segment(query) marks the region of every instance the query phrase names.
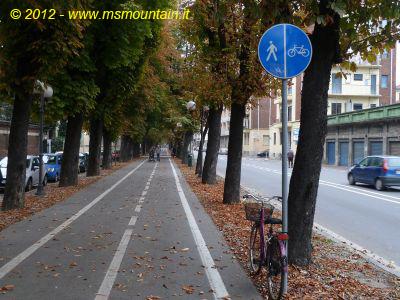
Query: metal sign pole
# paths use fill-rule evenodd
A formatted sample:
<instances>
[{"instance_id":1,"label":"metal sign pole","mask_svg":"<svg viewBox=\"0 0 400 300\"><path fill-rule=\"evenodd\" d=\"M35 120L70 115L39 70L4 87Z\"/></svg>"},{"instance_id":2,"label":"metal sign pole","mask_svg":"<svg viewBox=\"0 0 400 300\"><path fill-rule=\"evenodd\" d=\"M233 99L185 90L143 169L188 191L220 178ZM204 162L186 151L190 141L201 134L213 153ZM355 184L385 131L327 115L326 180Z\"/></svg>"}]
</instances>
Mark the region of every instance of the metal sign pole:
<instances>
[{"instance_id":1,"label":"metal sign pole","mask_svg":"<svg viewBox=\"0 0 400 300\"><path fill-rule=\"evenodd\" d=\"M282 145L282 219L283 227L282 225L283 232L288 232L288 170L288 161L287 156L288 150L288 114L287 91L287 79L283 79L282 82L282 140L283 138ZM285 273L284 282L284 293L288 292L287 291L288 282L287 273ZM288 246L286 242L286 257L288 254Z\"/></svg>"},{"instance_id":2,"label":"metal sign pole","mask_svg":"<svg viewBox=\"0 0 400 300\"><path fill-rule=\"evenodd\" d=\"M260 40L258 48L258 53L260 62L263 67L268 73L276 78L282 79L282 160L282 231L288 233L288 193L289 189L288 182L288 161L287 157L288 153L288 124L287 79L293 78L304 72L310 63L312 58L312 47L310 39L302 29L291 24L277 24L268 29L263 35ZM284 278L283 286L285 294L287 291L288 283L287 272ZM286 242L286 257L288 254L288 242Z\"/></svg>"}]
</instances>

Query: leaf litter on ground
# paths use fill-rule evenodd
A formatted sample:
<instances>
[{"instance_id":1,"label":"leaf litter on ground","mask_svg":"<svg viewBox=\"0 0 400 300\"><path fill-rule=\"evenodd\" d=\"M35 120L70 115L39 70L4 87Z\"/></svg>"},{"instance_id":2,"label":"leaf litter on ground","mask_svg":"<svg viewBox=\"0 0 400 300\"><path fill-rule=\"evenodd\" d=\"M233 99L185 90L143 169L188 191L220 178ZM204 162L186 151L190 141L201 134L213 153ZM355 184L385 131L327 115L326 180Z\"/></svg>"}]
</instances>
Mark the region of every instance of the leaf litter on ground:
<instances>
[{"instance_id":1,"label":"leaf litter on ground","mask_svg":"<svg viewBox=\"0 0 400 300\"><path fill-rule=\"evenodd\" d=\"M360 255L351 251L343 246L328 239L318 234L313 234L313 261L310 266L306 267L289 266L289 289L286 299L400 299L400 279L371 264ZM242 204L223 205L224 181L220 177L216 185L208 185L202 184L200 179L194 173L194 168L190 168L175 160L192 190L198 197L204 208L223 235L230 248L232 256L238 260L262 295L267 299L267 289L265 283L265 275L264 270L260 276L252 276L248 267L248 253L247 249L251 223L245 219L245 214ZM276 210L274 217L280 217L280 212Z\"/></svg>"}]
</instances>

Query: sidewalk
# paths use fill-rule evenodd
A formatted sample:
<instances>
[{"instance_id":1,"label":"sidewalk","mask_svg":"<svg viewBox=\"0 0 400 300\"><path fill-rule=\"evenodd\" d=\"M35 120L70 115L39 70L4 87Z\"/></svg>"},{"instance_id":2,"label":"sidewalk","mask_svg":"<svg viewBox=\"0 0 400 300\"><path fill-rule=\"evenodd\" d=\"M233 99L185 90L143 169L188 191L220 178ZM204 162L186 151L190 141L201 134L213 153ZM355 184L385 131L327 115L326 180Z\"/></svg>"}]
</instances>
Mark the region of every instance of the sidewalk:
<instances>
[{"instance_id":1,"label":"sidewalk","mask_svg":"<svg viewBox=\"0 0 400 300\"><path fill-rule=\"evenodd\" d=\"M4 287L0 299L166 299L177 297L184 299L212 299L229 295L233 299L261 299L256 289L234 257L222 236L182 177L178 168L164 157L160 163L136 162L91 185L68 199L21 222L12 225L0 233L0 289Z\"/></svg>"}]
</instances>

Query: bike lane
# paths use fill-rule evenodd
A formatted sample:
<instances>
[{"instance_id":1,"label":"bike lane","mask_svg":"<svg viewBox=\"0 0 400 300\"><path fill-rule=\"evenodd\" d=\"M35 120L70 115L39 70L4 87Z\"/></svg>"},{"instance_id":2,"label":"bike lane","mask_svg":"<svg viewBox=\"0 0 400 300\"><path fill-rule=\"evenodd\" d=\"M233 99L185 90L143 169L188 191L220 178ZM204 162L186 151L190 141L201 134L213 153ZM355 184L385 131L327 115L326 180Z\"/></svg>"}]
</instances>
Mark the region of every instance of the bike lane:
<instances>
[{"instance_id":1,"label":"bike lane","mask_svg":"<svg viewBox=\"0 0 400 300\"><path fill-rule=\"evenodd\" d=\"M13 290L0 295L0 299L94 299L112 257L139 198L140 194L153 167L146 164L141 164L137 162L108 176L66 200L33 216L28 220L12 225L1 233L0 248L0 256L5 258L0 266L0 287L7 285L13 285ZM37 245L36 241L40 240L70 220L74 220L56 234L51 236L49 240L41 245L22 260L20 256L33 246ZM13 262L13 268L7 273L7 266ZM84 211L78 218L73 217ZM42 230L36 230L40 225ZM25 240L29 241L28 246Z\"/></svg>"},{"instance_id":2,"label":"bike lane","mask_svg":"<svg viewBox=\"0 0 400 300\"><path fill-rule=\"evenodd\" d=\"M195 196L191 191L176 166L172 164L166 159L162 159L159 165L139 213L134 214L137 218L133 230L133 236L122 262L109 299L169 299L177 297L184 299L221 299L228 296L232 299L261 299L260 295L232 254L224 241L222 236ZM200 244L199 235L203 238L205 244Z\"/></svg>"},{"instance_id":3,"label":"bike lane","mask_svg":"<svg viewBox=\"0 0 400 300\"><path fill-rule=\"evenodd\" d=\"M13 285L13 290L0 295L0 299L145 299L151 296L167 299L178 297L185 299L214 299L226 293L233 299L261 299L257 291L226 245L222 236L187 185L177 168L173 166L167 158L158 163L145 162L141 165L135 164L101 180L65 201L3 231L0 240L0 255L3 259L0 265L0 286ZM109 192L86 211L17 264L7 274L3 268L38 240L71 219L107 191ZM199 246L199 235L203 238L203 244Z\"/></svg>"}]
</instances>

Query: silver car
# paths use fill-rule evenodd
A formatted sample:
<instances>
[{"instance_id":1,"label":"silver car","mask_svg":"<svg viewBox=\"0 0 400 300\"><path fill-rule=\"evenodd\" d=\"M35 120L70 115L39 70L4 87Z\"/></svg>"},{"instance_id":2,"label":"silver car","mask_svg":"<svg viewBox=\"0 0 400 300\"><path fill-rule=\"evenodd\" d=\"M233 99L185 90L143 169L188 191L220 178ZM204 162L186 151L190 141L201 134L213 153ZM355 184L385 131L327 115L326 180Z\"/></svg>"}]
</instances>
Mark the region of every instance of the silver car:
<instances>
[{"instance_id":1,"label":"silver car","mask_svg":"<svg viewBox=\"0 0 400 300\"><path fill-rule=\"evenodd\" d=\"M26 161L26 170L25 187L26 191L30 191L33 187L38 185L39 181L39 165L40 165L38 156L34 156L28 155ZM8 157L4 157L4 158L0 160L1 179L0 188L4 188L6 181L7 171ZM42 168L43 172L42 179L43 186L47 184L47 177L44 166Z\"/></svg>"}]
</instances>

